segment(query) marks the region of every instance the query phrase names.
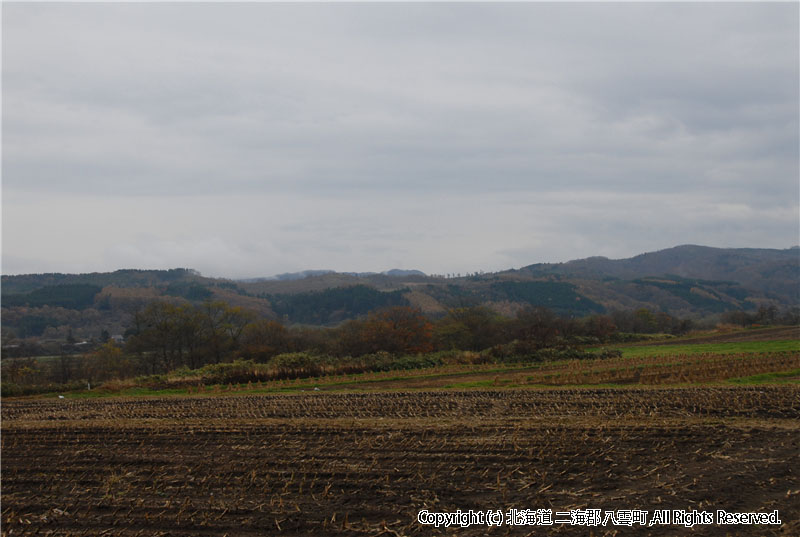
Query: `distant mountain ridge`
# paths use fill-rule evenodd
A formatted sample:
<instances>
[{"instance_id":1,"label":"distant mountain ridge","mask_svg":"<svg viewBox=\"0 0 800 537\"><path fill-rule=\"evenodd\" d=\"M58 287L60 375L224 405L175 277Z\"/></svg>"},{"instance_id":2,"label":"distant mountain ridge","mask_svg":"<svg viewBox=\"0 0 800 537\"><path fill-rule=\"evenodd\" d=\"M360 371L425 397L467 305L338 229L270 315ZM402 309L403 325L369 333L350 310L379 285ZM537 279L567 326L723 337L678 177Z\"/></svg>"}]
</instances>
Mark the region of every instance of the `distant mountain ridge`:
<instances>
[{"instance_id":1,"label":"distant mountain ridge","mask_svg":"<svg viewBox=\"0 0 800 537\"><path fill-rule=\"evenodd\" d=\"M593 257L556 264L534 264L521 269L535 275L556 274L569 277L594 278L610 277L631 279L645 277L671 275L687 278L709 280L732 281L746 287L770 293L790 296L796 301L800 300L800 248L796 247L781 250L773 249L739 248L734 249L718 248L694 245L682 245L625 259L613 260L603 257Z\"/></svg>"},{"instance_id":2,"label":"distant mountain ridge","mask_svg":"<svg viewBox=\"0 0 800 537\"><path fill-rule=\"evenodd\" d=\"M706 317L732 310L753 311L762 306L793 307L800 305L800 249L716 248L692 245L684 245L623 259L592 257L561 263L541 263L499 272L475 274L462 277L427 276L420 271L394 269L381 273L314 270L283 274L276 277L235 280L205 277L190 269L152 270L122 270L106 273L74 274L38 274L2 276L3 330L9 329L21 337L64 338L69 330L77 337L97 337L101 330L121 335L129 324L133 313L155 299L178 303L220 300L290 324L332 325L365 315L369 311L395 305L414 306L432 317L444 315L449 309L479 305L511 317L525 307L546 307L559 314L576 317L618 310L650 309L682 317Z\"/></svg>"},{"instance_id":3,"label":"distant mountain ridge","mask_svg":"<svg viewBox=\"0 0 800 537\"><path fill-rule=\"evenodd\" d=\"M276 280L283 281L298 280L316 276L320 276L328 274L336 274L337 272L333 270L326 270L307 270L296 272L278 274L274 276L239 279L235 281L246 283L251 283ZM360 277L366 277L380 274L394 277L415 276L427 276L423 271L416 270L391 269L380 273L372 272L344 272L338 273L351 276Z\"/></svg>"}]
</instances>

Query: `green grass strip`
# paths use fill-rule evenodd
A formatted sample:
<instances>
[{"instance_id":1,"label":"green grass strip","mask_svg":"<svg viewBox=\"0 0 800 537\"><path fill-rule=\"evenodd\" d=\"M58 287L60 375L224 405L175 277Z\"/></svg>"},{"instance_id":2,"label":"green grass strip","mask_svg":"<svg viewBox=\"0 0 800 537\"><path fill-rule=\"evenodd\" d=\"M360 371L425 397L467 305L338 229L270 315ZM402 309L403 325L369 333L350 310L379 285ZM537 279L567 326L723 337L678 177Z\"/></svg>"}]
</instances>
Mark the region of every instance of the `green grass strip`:
<instances>
[{"instance_id":1,"label":"green grass strip","mask_svg":"<svg viewBox=\"0 0 800 537\"><path fill-rule=\"evenodd\" d=\"M624 357L629 358L653 356L685 355L706 353L711 354L763 353L770 352L800 352L800 340L787 340L781 341L745 342L675 345L662 345L627 347L620 348Z\"/></svg>"},{"instance_id":2,"label":"green grass strip","mask_svg":"<svg viewBox=\"0 0 800 537\"><path fill-rule=\"evenodd\" d=\"M732 378L727 380L728 383L740 385L773 383L782 384L800 384L800 369L786 371L763 373L745 377Z\"/></svg>"}]
</instances>

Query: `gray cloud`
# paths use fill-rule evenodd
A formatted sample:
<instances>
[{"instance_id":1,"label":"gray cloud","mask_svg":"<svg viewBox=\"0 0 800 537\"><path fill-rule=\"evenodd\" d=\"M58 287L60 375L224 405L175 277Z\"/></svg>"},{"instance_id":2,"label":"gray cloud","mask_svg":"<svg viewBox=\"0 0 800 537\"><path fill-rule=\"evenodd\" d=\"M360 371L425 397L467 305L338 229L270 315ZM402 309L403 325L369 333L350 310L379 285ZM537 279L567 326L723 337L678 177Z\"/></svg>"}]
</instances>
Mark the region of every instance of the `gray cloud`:
<instances>
[{"instance_id":1,"label":"gray cloud","mask_svg":"<svg viewBox=\"0 0 800 537\"><path fill-rule=\"evenodd\" d=\"M3 272L109 270L125 266L191 266L218 275L252 276L299 269L380 270L395 266L441 272L486 270L593 255L625 256L682 243L786 247L798 242L799 193L798 5L784 4L36 4L9 4L3 10Z\"/></svg>"}]
</instances>

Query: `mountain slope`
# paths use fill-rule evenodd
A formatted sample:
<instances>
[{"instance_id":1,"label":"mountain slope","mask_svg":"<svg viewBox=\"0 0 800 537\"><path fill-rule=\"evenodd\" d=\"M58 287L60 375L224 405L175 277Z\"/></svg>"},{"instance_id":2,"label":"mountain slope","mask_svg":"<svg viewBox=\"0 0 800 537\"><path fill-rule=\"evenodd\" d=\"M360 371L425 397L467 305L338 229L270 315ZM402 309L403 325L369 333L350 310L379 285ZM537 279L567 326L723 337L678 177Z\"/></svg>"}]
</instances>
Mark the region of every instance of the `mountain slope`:
<instances>
[{"instance_id":1,"label":"mountain slope","mask_svg":"<svg viewBox=\"0 0 800 537\"><path fill-rule=\"evenodd\" d=\"M796 303L800 300L800 248L796 247L784 250L743 248L739 249L728 249L691 245L685 245L644 254L627 259L613 260L602 257L593 257L556 264L535 264L520 269L536 276L556 274L567 277L597 279L610 277L624 279L633 279L656 276L672 275L684 278L734 282L744 287L784 298Z\"/></svg>"},{"instance_id":2,"label":"mountain slope","mask_svg":"<svg viewBox=\"0 0 800 537\"><path fill-rule=\"evenodd\" d=\"M595 257L554 264L535 264L516 270L454 278L427 276L417 271L390 271L381 274L310 271L303 277L284 279L256 279L241 281L207 278L190 269L154 270L121 270L109 273L2 276L3 331L11 330L20 337L64 338L70 331L77 337L98 337L102 330L119 335L129 326L133 313L155 299L179 303L219 300L257 312L258 316L294 323L329 325L365 315L368 311L393 305L411 305L434 317L444 315L448 309L470 306L484 306L509 317L527 306L543 306L563 315L579 317L604 312L645 308L682 317L704 317L732 310L754 310L760 306L794 307L800 305L800 249L726 249L686 245L619 260Z\"/></svg>"}]
</instances>

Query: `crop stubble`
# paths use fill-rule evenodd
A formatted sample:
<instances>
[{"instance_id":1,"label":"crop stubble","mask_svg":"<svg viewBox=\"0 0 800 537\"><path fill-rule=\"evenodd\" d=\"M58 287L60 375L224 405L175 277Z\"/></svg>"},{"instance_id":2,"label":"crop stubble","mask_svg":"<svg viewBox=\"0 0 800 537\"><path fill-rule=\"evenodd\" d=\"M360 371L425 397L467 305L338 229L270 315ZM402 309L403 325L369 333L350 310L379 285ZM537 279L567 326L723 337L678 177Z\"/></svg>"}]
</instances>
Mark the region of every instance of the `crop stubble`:
<instances>
[{"instance_id":1,"label":"crop stubble","mask_svg":"<svg viewBox=\"0 0 800 537\"><path fill-rule=\"evenodd\" d=\"M689 531L677 526L626 529L554 527L548 533L587 535L800 535L800 483L796 469L800 446L800 389L787 387L614 390L528 390L161 398L141 399L4 401L2 407L2 535L216 535L223 536L337 534L360 535L426 535L446 532L417 524L417 511L549 508L555 512L579 508L781 511L781 527L697 526ZM460 535L545 534L543 529L473 527L454 531Z\"/></svg>"}]
</instances>

